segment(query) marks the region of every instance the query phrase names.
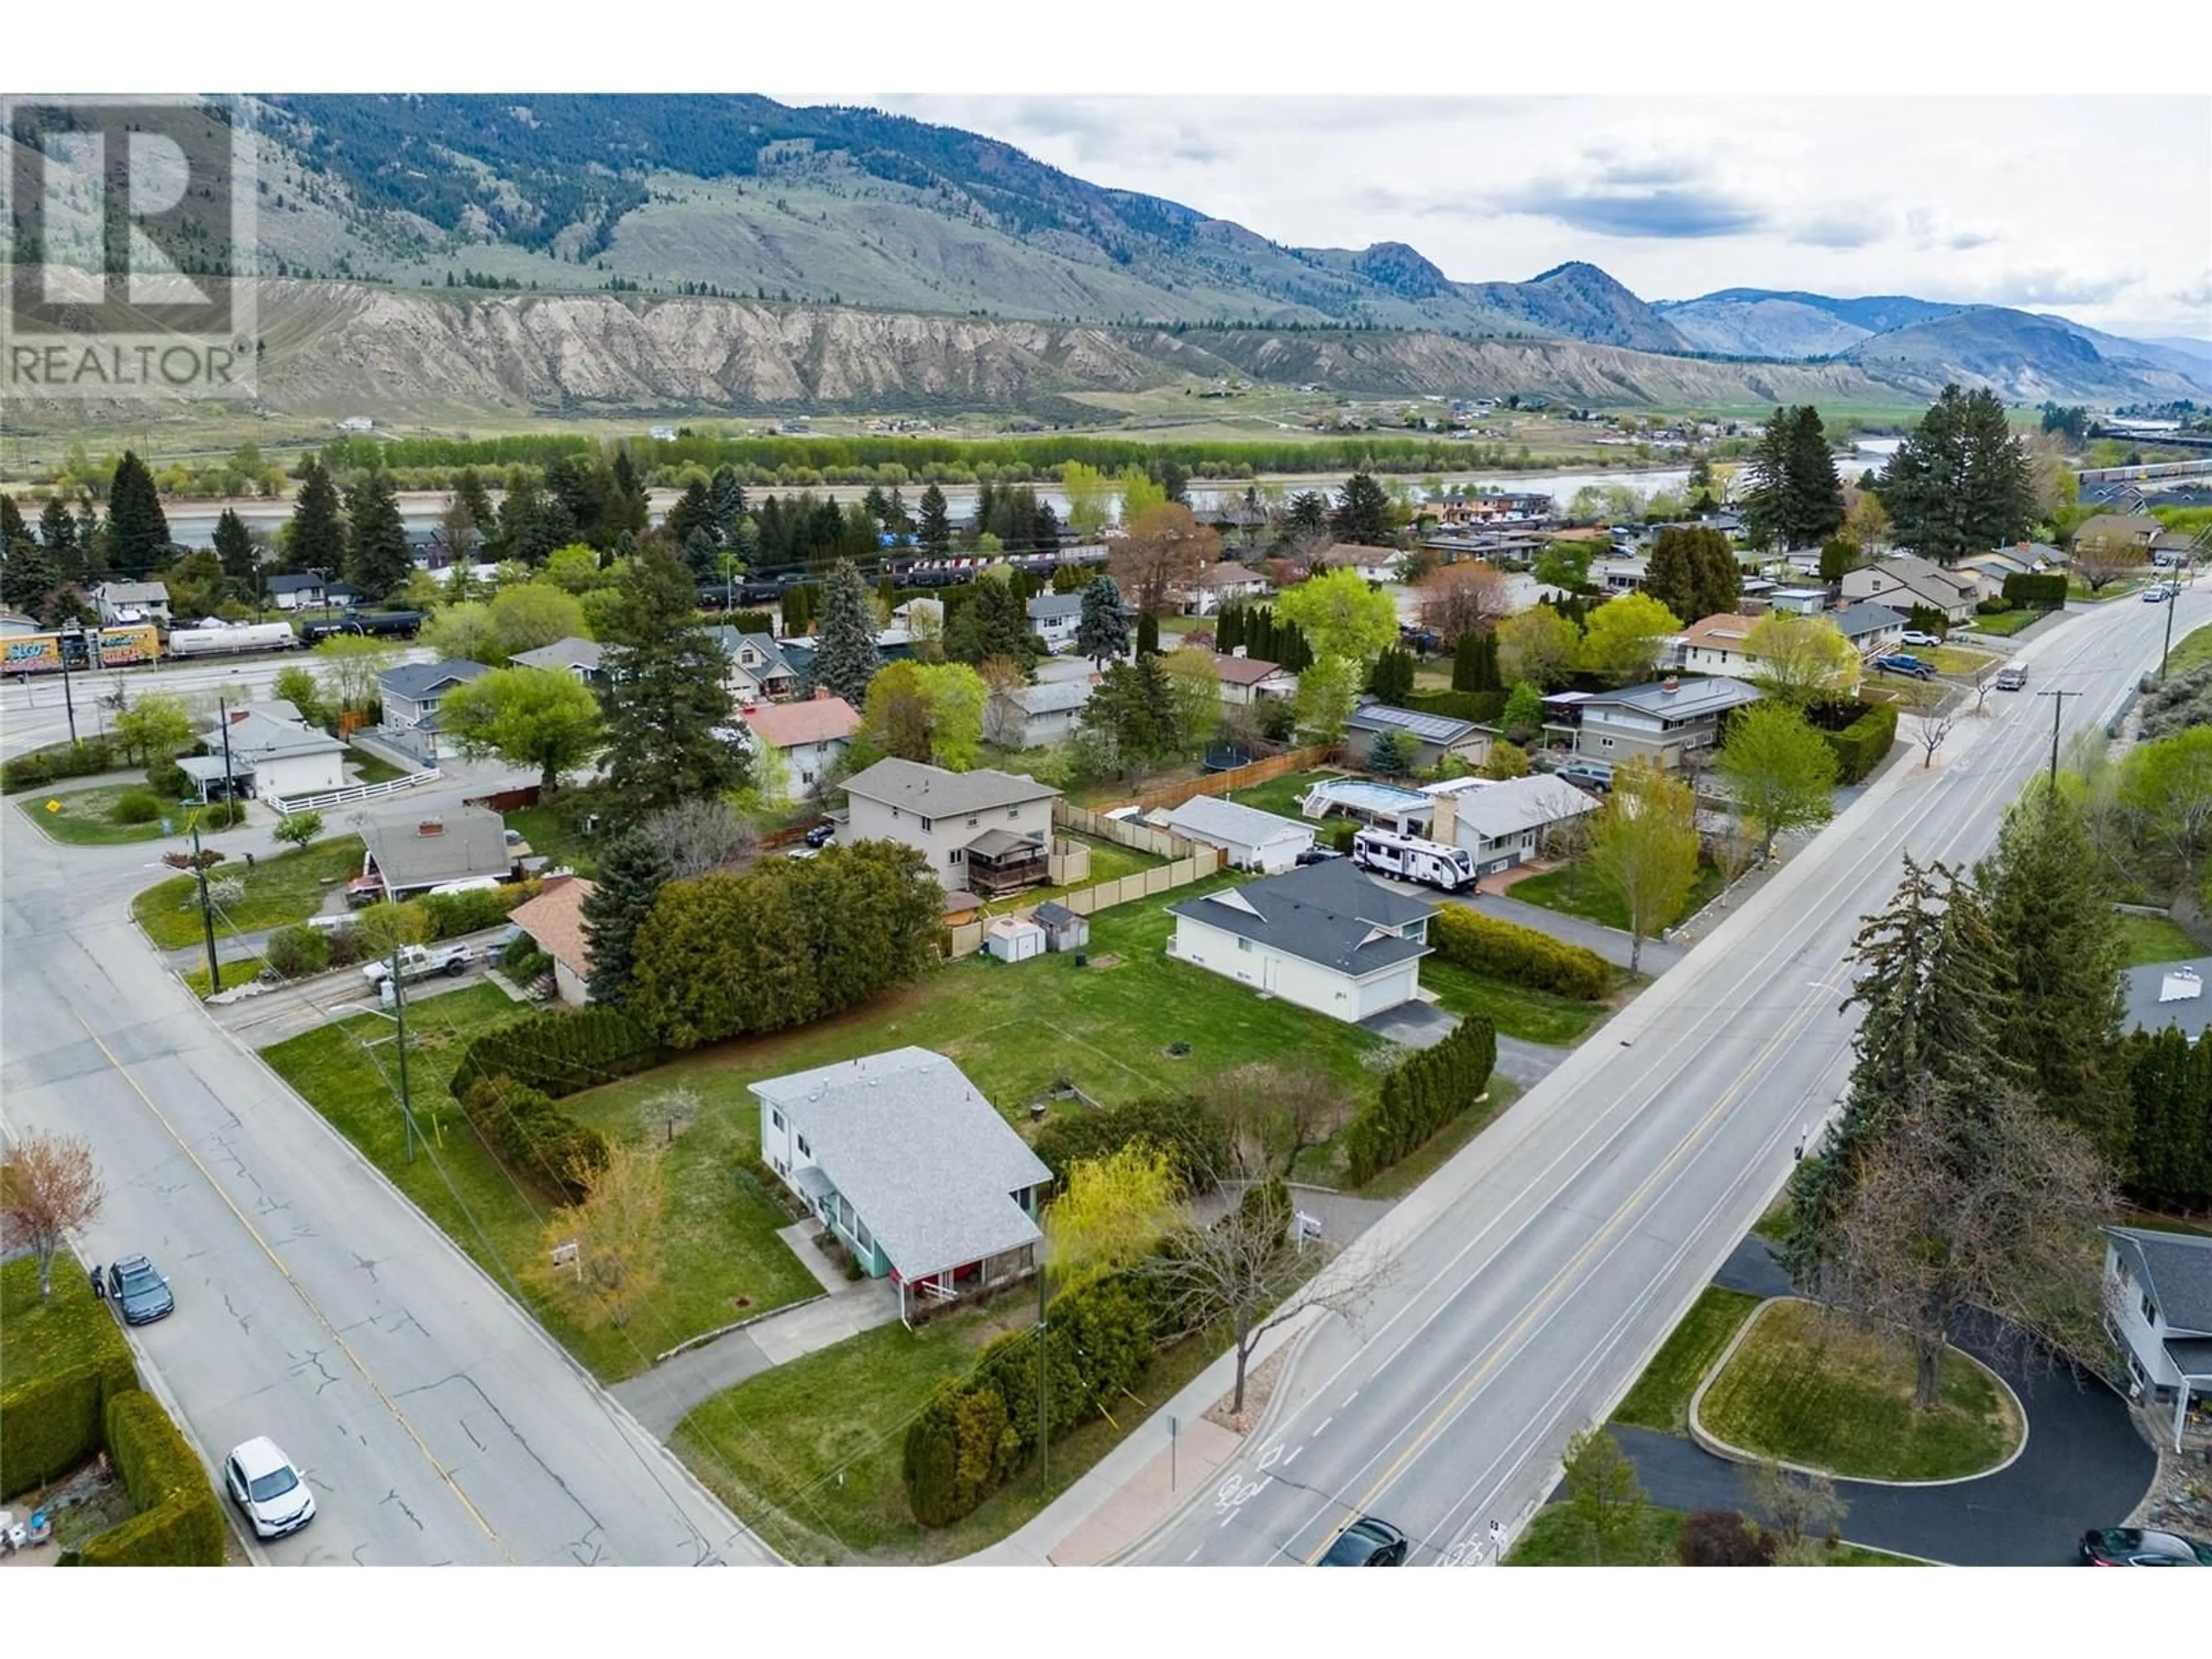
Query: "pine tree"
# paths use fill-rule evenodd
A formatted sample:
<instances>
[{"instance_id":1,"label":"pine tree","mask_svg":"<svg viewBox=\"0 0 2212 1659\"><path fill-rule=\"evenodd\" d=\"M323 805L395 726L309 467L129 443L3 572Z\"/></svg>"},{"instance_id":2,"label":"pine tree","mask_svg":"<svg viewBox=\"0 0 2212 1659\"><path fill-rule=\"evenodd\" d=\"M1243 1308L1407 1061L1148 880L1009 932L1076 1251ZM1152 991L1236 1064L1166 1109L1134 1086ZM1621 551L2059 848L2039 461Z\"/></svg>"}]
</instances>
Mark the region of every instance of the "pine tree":
<instances>
[{"instance_id":1,"label":"pine tree","mask_svg":"<svg viewBox=\"0 0 2212 1659\"><path fill-rule=\"evenodd\" d=\"M285 568L293 573L319 571L332 579L345 567L346 527L341 516L338 492L328 471L317 460L310 459L303 470L285 547Z\"/></svg>"},{"instance_id":2,"label":"pine tree","mask_svg":"<svg viewBox=\"0 0 2212 1659\"><path fill-rule=\"evenodd\" d=\"M933 556L942 556L950 551L952 538L945 499L941 489L933 483L926 488L921 499L919 539L921 547Z\"/></svg>"},{"instance_id":3,"label":"pine tree","mask_svg":"<svg viewBox=\"0 0 2212 1659\"><path fill-rule=\"evenodd\" d=\"M127 580L140 580L168 557L170 541L168 527L151 473L133 452L127 450L116 465L110 484L108 555L110 565Z\"/></svg>"},{"instance_id":4,"label":"pine tree","mask_svg":"<svg viewBox=\"0 0 2212 1659\"><path fill-rule=\"evenodd\" d=\"M856 567L850 560L839 560L824 584L819 625L819 643L812 670L816 684L835 693L857 709L862 708L869 685L882 661L875 641L875 627L868 591Z\"/></svg>"},{"instance_id":5,"label":"pine tree","mask_svg":"<svg viewBox=\"0 0 2212 1659\"><path fill-rule=\"evenodd\" d=\"M1401 648L1389 647L1380 653L1369 672L1366 690L1387 705L1401 707L1414 689L1415 666L1411 654Z\"/></svg>"},{"instance_id":6,"label":"pine tree","mask_svg":"<svg viewBox=\"0 0 2212 1659\"><path fill-rule=\"evenodd\" d=\"M595 1003L620 1006L629 986L638 932L647 921L658 896L672 876L671 862L663 849L636 830L615 836L598 859L596 884L581 905L584 934L588 948L590 994Z\"/></svg>"},{"instance_id":7,"label":"pine tree","mask_svg":"<svg viewBox=\"0 0 2212 1659\"><path fill-rule=\"evenodd\" d=\"M1016 584L988 571L975 584L975 595L969 607L971 628L963 630L975 655L959 659L978 664L996 658L1007 658L1019 664L1025 674L1033 666L1037 656L1036 643L1029 629L1025 606Z\"/></svg>"},{"instance_id":8,"label":"pine tree","mask_svg":"<svg viewBox=\"0 0 2212 1659\"><path fill-rule=\"evenodd\" d=\"M370 473L347 494L346 502L350 525L346 568L348 579L370 599L381 599L405 585L413 571L411 552L396 498L396 488L390 474L380 470Z\"/></svg>"},{"instance_id":9,"label":"pine tree","mask_svg":"<svg viewBox=\"0 0 2212 1659\"><path fill-rule=\"evenodd\" d=\"M1097 667L1128 655L1132 641L1119 587L1111 576L1102 574L1091 580L1083 590L1076 635L1078 650ZM1239 613L1231 611L1221 617L1224 627Z\"/></svg>"},{"instance_id":10,"label":"pine tree","mask_svg":"<svg viewBox=\"0 0 2212 1659\"><path fill-rule=\"evenodd\" d=\"M727 659L714 637L696 617L696 592L683 566L667 554L648 550L634 558L624 569L603 630L607 678L601 692L607 715L608 795L625 816L634 819L665 805L721 796L743 787L750 773L746 750L721 735L735 720L734 705L726 685Z\"/></svg>"},{"instance_id":11,"label":"pine tree","mask_svg":"<svg viewBox=\"0 0 2212 1659\"><path fill-rule=\"evenodd\" d=\"M235 511L227 507L219 517L213 533L213 544L228 579L251 586L256 582L258 574L258 550L247 529Z\"/></svg>"},{"instance_id":12,"label":"pine tree","mask_svg":"<svg viewBox=\"0 0 2212 1659\"><path fill-rule=\"evenodd\" d=\"M1140 615L1138 623L1136 640L1136 655L1140 661L1158 655L1161 648L1158 617L1147 612Z\"/></svg>"},{"instance_id":13,"label":"pine tree","mask_svg":"<svg viewBox=\"0 0 2212 1659\"><path fill-rule=\"evenodd\" d=\"M726 465L717 469L709 485L709 501L712 515L720 542L726 546L736 537L738 520L744 516L746 506L744 491L732 465Z\"/></svg>"},{"instance_id":14,"label":"pine tree","mask_svg":"<svg viewBox=\"0 0 2212 1659\"><path fill-rule=\"evenodd\" d=\"M58 559L74 550L76 538L76 522L64 502L57 497L47 501L40 514L39 523L40 539L46 551Z\"/></svg>"},{"instance_id":15,"label":"pine tree","mask_svg":"<svg viewBox=\"0 0 2212 1659\"><path fill-rule=\"evenodd\" d=\"M1217 651L1224 655L1232 654L1237 647L1245 644L1245 608L1238 605L1224 610L1217 616L1215 632Z\"/></svg>"},{"instance_id":16,"label":"pine tree","mask_svg":"<svg viewBox=\"0 0 2212 1659\"><path fill-rule=\"evenodd\" d=\"M717 525L707 482L695 478L685 489L667 513L666 527L678 547L687 547L694 533L705 535L711 548L717 539Z\"/></svg>"},{"instance_id":17,"label":"pine tree","mask_svg":"<svg viewBox=\"0 0 2212 1659\"><path fill-rule=\"evenodd\" d=\"M55 555L40 543L28 542L18 546L0 567L0 600L21 612L42 620L47 599L61 582Z\"/></svg>"},{"instance_id":18,"label":"pine tree","mask_svg":"<svg viewBox=\"0 0 2212 1659\"><path fill-rule=\"evenodd\" d=\"M1745 464L1741 514L1745 536L1756 547L1769 548L1787 543L1790 518L1787 498L1789 465L1789 418L1784 410L1778 407L1761 431L1756 447Z\"/></svg>"},{"instance_id":19,"label":"pine tree","mask_svg":"<svg viewBox=\"0 0 2212 1659\"><path fill-rule=\"evenodd\" d=\"M12 495L0 490L0 558L11 556L34 539Z\"/></svg>"},{"instance_id":20,"label":"pine tree","mask_svg":"<svg viewBox=\"0 0 2212 1659\"><path fill-rule=\"evenodd\" d=\"M1690 621L1733 611L1741 596L1741 570L1724 534L1711 529L1669 526L1660 531L1651 553L1642 591L1659 599L1676 616Z\"/></svg>"},{"instance_id":21,"label":"pine tree","mask_svg":"<svg viewBox=\"0 0 2212 1659\"><path fill-rule=\"evenodd\" d=\"M1947 387L1885 467L1875 492L1892 519L1892 540L1924 557L1948 564L1966 554L2011 544L2024 535L2033 514L2034 496L2030 465L2023 441L2011 432L2002 403L1986 389L1967 396L1955 383Z\"/></svg>"},{"instance_id":22,"label":"pine tree","mask_svg":"<svg viewBox=\"0 0 2212 1659\"><path fill-rule=\"evenodd\" d=\"M696 583L706 583L714 580L718 574L718 550L713 533L703 526L694 526L684 537L681 544L684 562Z\"/></svg>"},{"instance_id":23,"label":"pine tree","mask_svg":"<svg viewBox=\"0 0 2212 1659\"><path fill-rule=\"evenodd\" d=\"M1845 515L1842 488L1819 410L1809 404L1794 410L1787 445L1787 495L1790 545L1802 547L1817 544L1840 526Z\"/></svg>"},{"instance_id":24,"label":"pine tree","mask_svg":"<svg viewBox=\"0 0 2212 1659\"><path fill-rule=\"evenodd\" d=\"M1340 542L1367 545L1386 545L1392 538L1389 520L1390 502L1388 495L1371 476L1364 471L1353 474L1344 487L1341 503L1330 516L1328 527Z\"/></svg>"}]
</instances>

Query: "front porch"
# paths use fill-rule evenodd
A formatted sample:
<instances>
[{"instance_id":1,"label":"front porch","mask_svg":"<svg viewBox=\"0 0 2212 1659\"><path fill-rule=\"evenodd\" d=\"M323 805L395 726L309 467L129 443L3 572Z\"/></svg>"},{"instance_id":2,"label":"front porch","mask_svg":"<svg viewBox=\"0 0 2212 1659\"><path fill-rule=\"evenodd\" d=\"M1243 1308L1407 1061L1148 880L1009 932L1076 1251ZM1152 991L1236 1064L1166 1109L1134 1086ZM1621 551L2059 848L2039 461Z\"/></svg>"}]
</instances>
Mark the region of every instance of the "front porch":
<instances>
[{"instance_id":1,"label":"front porch","mask_svg":"<svg viewBox=\"0 0 2212 1659\"><path fill-rule=\"evenodd\" d=\"M894 1267L890 1276L897 1291L900 1319L911 1329L945 1310L968 1304L982 1302L1030 1278L1036 1271L1036 1244L1026 1244L983 1259L908 1279Z\"/></svg>"}]
</instances>

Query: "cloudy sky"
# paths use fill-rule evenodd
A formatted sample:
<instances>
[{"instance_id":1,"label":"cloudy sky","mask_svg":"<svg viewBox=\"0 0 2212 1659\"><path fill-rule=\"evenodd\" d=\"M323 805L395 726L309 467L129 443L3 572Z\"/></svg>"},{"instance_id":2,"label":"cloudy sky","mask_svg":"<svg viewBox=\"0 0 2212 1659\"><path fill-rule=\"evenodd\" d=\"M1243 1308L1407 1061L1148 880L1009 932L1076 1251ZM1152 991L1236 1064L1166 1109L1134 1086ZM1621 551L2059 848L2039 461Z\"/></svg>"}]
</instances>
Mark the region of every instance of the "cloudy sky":
<instances>
[{"instance_id":1,"label":"cloudy sky","mask_svg":"<svg viewBox=\"0 0 2212 1659\"><path fill-rule=\"evenodd\" d=\"M2212 337L2212 100L2180 98L1936 98L1650 99L1625 96L1476 99L930 95L853 100L989 134L1093 183L1161 195L1290 244L1358 247L1384 240L1410 243L1458 281L1524 279L1571 258L1597 263L1645 299L1685 299L1728 286L1802 289L1845 296L1887 293L2051 311L2118 333Z\"/></svg>"}]
</instances>

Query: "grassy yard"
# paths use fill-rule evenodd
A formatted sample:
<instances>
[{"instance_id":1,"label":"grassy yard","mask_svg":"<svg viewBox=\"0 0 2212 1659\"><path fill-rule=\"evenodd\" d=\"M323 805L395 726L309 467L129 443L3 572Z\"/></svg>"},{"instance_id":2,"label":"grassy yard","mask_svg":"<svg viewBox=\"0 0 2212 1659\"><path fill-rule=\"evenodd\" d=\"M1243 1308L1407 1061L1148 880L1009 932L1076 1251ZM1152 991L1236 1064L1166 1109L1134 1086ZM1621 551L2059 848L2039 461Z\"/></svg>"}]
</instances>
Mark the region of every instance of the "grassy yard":
<instances>
[{"instance_id":1,"label":"grassy yard","mask_svg":"<svg viewBox=\"0 0 2212 1659\"><path fill-rule=\"evenodd\" d=\"M1940 1406L1926 1414L1912 1410L1913 1364L1908 1346L1804 1302L1783 1301L1769 1307L1715 1381L1700 1406L1700 1419L1711 1434L1747 1450L1849 1477L1911 1480L1954 1479L1993 1468L2020 1443L2024 1427L2010 1395L1989 1372L1954 1350L1944 1354Z\"/></svg>"},{"instance_id":2,"label":"grassy yard","mask_svg":"<svg viewBox=\"0 0 2212 1659\"><path fill-rule=\"evenodd\" d=\"M1167 860L1103 840L1065 830L1054 830L1055 837L1078 843L1091 849L1090 872L1081 882L1032 889L985 905L985 914L994 915L1030 910L1047 900L1061 898L1070 892L1109 882L1164 865Z\"/></svg>"},{"instance_id":3,"label":"grassy yard","mask_svg":"<svg viewBox=\"0 0 2212 1659\"><path fill-rule=\"evenodd\" d=\"M2174 643L2168 662L2167 672L2170 678L2212 664L2212 626L2199 627Z\"/></svg>"},{"instance_id":4,"label":"grassy yard","mask_svg":"<svg viewBox=\"0 0 2212 1659\"><path fill-rule=\"evenodd\" d=\"M1778 1245L1786 1243L1793 1229L1792 1208L1789 1193L1786 1188L1753 1224L1751 1231L1753 1235Z\"/></svg>"},{"instance_id":5,"label":"grassy yard","mask_svg":"<svg viewBox=\"0 0 2212 1659\"><path fill-rule=\"evenodd\" d=\"M565 827L550 807L539 806L510 811L502 815L506 827L520 832L533 854L552 860L551 868L564 865L587 879L596 876L593 842Z\"/></svg>"},{"instance_id":6,"label":"grassy yard","mask_svg":"<svg viewBox=\"0 0 2212 1659\"><path fill-rule=\"evenodd\" d=\"M87 1273L66 1250L55 1259L52 1297L42 1303L38 1294L38 1267L34 1259L25 1257L0 1267L0 1390L80 1364L129 1353L117 1320L91 1292Z\"/></svg>"},{"instance_id":7,"label":"grassy yard","mask_svg":"<svg viewBox=\"0 0 2212 1659\"><path fill-rule=\"evenodd\" d=\"M358 746L349 745L346 755L347 763L351 767L356 782L366 785L389 781L408 775L405 770Z\"/></svg>"},{"instance_id":8,"label":"grassy yard","mask_svg":"<svg viewBox=\"0 0 2212 1659\"><path fill-rule=\"evenodd\" d=\"M1586 1566L1596 1565L1588 1529L1565 1503L1542 1508L1505 1559L1507 1566ZM1688 1512L1650 1506L1644 1510L1632 1536L1617 1539L1603 1565L1613 1566L1674 1566L1679 1565L1674 1545ZM1900 1566L1919 1565L1908 1559L1845 1542L1825 1554L1820 1565L1832 1566Z\"/></svg>"},{"instance_id":9,"label":"grassy yard","mask_svg":"<svg viewBox=\"0 0 2212 1659\"><path fill-rule=\"evenodd\" d=\"M645 1369L653 1355L694 1334L815 1293L815 1280L773 1233L789 1219L778 1204L732 1173L738 1160L758 1154L757 1118L749 1099L681 1066L568 1099L566 1108L611 1138L665 1140L665 1121L647 1117L645 1101L672 1085L694 1087L703 1103L696 1121L676 1135L664 1155L669 1209L663 1289L623 1328L586 1332L532 1287L517 1285L517 1268L543 1249L543 1224L556 1201L511 1176L475 1137L445 1086L471 1037L516 1018L521 1011L495 987L483 986L419 1003L410 1015L410 1084L418 1125L431 1143L406 1163L389 1044L390 1024L366 1015L268 1048L263 1056L487 1270L520 1296L549 1329L601 1378L616 1379Z\"/></svg>"},{"instance_id":10,"label":"grassy yard","mask_svg":"<svg viewBox=\"0 0 2212 1659\"><path fill-rule=\"evenodd\" d=\"M1626 904L1617 891L1604 881L1587 860L1578 860L1540 875L1525 878L1511 885L1510 896L1626 932L1628 921ZM1700 864L1696 878L1679 915L1662 925L1669 927L1695 914L1718 896L1724 881L1719 871L1709 864Z\"/></svg>"},{"instance_id":11,"label":"grassy yard","mask_svg":"<svg viewBox=\"0 0 2212 1659\"><path fill-rule=\"evenodd\" d=\"M329 891L359 872L364 852L359 836L346 836L315 843L301 851L259 860L249 869L240 860L228 860L210 871L210 881L235 878L244 884L243 897L218 909L216 927L219 938L298 923L319 911ZM187 872L159 884L139 894L133 902L133 914L155 945L165 950L188 947L203 938L195 878Z\"/></svg>"},{"instance_id":12,"label":"grassy yard","mask_svg":"<svg viewBox=\"0 0 2212 1659\"><path fill-rule=\"evenodd\" d=\"M19 808L52 840L70 845L109 846L161 840L164 834L161 820L136 824L118 823L112 815L115 805L125 794L147 793L143 782L56 793L33 791L18 799ZM180 821L180 809L165 801L163 810L174 824ZM49 810L49 802L58 803L58 810Z\"/></svg>"},{"instance_id":13,"label":"grassy yard","mask_svg":"<svg viewBox=\"0 0 2212 1659\"><path fill-rule=\"evenodd\" d=\"M1419 970L1422 985L1437 994L1441 1006L1455 1014L1488 1016L1499 1033L1529 1042L1563 1047L1577 1042L1612 1011L1607 1005L1571 1000L1513 985L1431 956L1422 961Z\"/></svg>"},{"instance_id":14,"label":"grassy yard","mask_svg":"<svg viewBox=\"0 0 2212 1659\"><path fill-rule=\"evenodd\" d=\"M1670 1334L1615 1413L1613 1421L1680 1435L1686 1431L1688 1403L1694 1390L1761 1298L1747 1293L1709 1285Z\"/></svg>"},{"instance_id":15,"label":"grassy yard","mask_svg":"<svg viewBox=\"0 0 2212 1659\"><path fill-rule=\"evenodd\" d=\"M1297 799L1317 781L1351 775L1335 769L1314 769L1289 774L1231 793L1224 798L1240 805L1272 812L1304 823L1316 822L1302 818Z\"/></svg>"},{"instance_id":16,"label":"grassy yard","mask_svg":"<svg viewBox=\"0 0 2212 1659\"><path fill-rule=\"evenodd\" d=\"M1990 615L1977 615L1972 624L1972 633L1989 637L2008 638L2033 625L2048 613L2041 609L2022 608Z\"/></svg>"},{"instance_id":17,"label":"grassy yard","mask_svg":"<svg viewBox=\"0 0 2212 1659\"><path fill-rule=\"evenodd\" d=\"M2124 951L2123 967L2134 967L2185 959L2204 954L2193 938L2176 923L2167 918L2122 915L2118 918Z\"/></svg>"}]
</instances>

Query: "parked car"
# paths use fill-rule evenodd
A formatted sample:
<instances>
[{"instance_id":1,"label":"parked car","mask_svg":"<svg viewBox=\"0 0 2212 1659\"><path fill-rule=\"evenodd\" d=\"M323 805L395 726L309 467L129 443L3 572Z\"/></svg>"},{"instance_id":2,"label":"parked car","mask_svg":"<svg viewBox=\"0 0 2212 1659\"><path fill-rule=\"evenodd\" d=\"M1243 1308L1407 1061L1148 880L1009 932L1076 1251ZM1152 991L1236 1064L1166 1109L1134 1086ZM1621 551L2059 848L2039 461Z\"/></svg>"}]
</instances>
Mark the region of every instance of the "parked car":
<instances>
[{"instance_id":1,"label":"parked car","mask_svg":"<svg viewBox=\"0 0 2212 1659\"><path fill-rule=\"evenodd\" d=\"M107 1270L108 1298L126 1324L137 1325L154 1322L173 1312L176 1302L169 1285L143 1254L119 1257Z\"/></svg>"},{"instance_id":2,"label":"parked car","mask_svg":"<svg viewBox=\"0 0 2212 1659\"><path fill-rule=\"evenodd\" d=\"M1609 793L1613 781L1612 769L1601 763L1576 760L1559 768L1556 774L1559 778L1588 792Z\"/></svg>"},{"instance_id":3,"label":"parked car","mask_svg":"<svg viewBox=\"0 0 2212 1659\"><path fill-rule=\"evenodd\" d=\"M1331 1544L1316 1564L1322 1566L1400 1566L1405 1565L1409 1547L1408 1540L1397 1528L1376 1517L1364 1515L1347 1526Z\"/></svg>"},{"instance_id":4,"label":"parked car","mask_svg":"<svg viewBox=\"0 0 2212 1659\"><path fill-rule=\"evenodd\" d=\"M2165 602L2172 597L2172 591L2166 584L2154 583L2144 590L2143 602L2154 604Z\"/></svg>"},{"instance_id":5,"label":"parked car","mask_svg":"<svg viewBox=\"0 0 2212 1659\"><path fill-rule=\"evenodd\" d=\"M315 1503L302 1474L270 1439L261 1436L237 1446L224 1462L224 1480L230 1496L247 1519L258 1538L265 1540L283 1536L306 1525L315 1516Z\"/></svg>"},{"instance_id":6,"label":"parked car","mask_svg":"<svg viewBox=\"0 0 2212 1659\"><path fill-rule=\"evenodd\" d=\"M836 827L834 822L825 822L809 830L804 838L805 846L811 848L819 849L830 844L834 841Z\"/></svg>"},{"instance_id":7,"label":"parked car","mask_svg":"<svg viewBox=\"0 0 2212 1659\"><path fill-rule=\"evenodd\" d=\"M2082 1564L2098 1566L2142 1566L2196 1565L2212 1566L2212 1544L2171 1532L2133 1528L2112 1528L2085 1531L2080 1547Z\"/></svg>"},{"instance_id":8,"label":"parked car","mask_svg":"<svg viewBox=\"0 0 2212 1659\"><path fill-rule=\"evenodd\" d=\"M439 974L459 977L476 955L472 947L464 942L434 945L410 945L402 947L398 957L400 977L404 983ZM380 957L361 965L360 974L372 988L381 988L393 969L390 960Z\"/></svg>"},{"instance_id":9,"label":"parked car","mask_svg":"<svg viewBox=\"0 0 2212 1659\"><path fill-rule=\"evenodd\" d=\"M1899 637L1902 643L1909 646L1931 647L1940 645L1942 641L1940 636L1921 630L1906 630Z\"/></svg>"},{"instance_id":10,"label":"parked car","mask_svg":"<svg viewBox=\"0 0 2212 1659\"><path fill-rule=\"evenodd\" d=\"M1297 866L1304 866L1323 863L1342 858L1344 854L1332 848L1313 846L1297 854L1294 862Z\"/></svg>"}]
</instances>

